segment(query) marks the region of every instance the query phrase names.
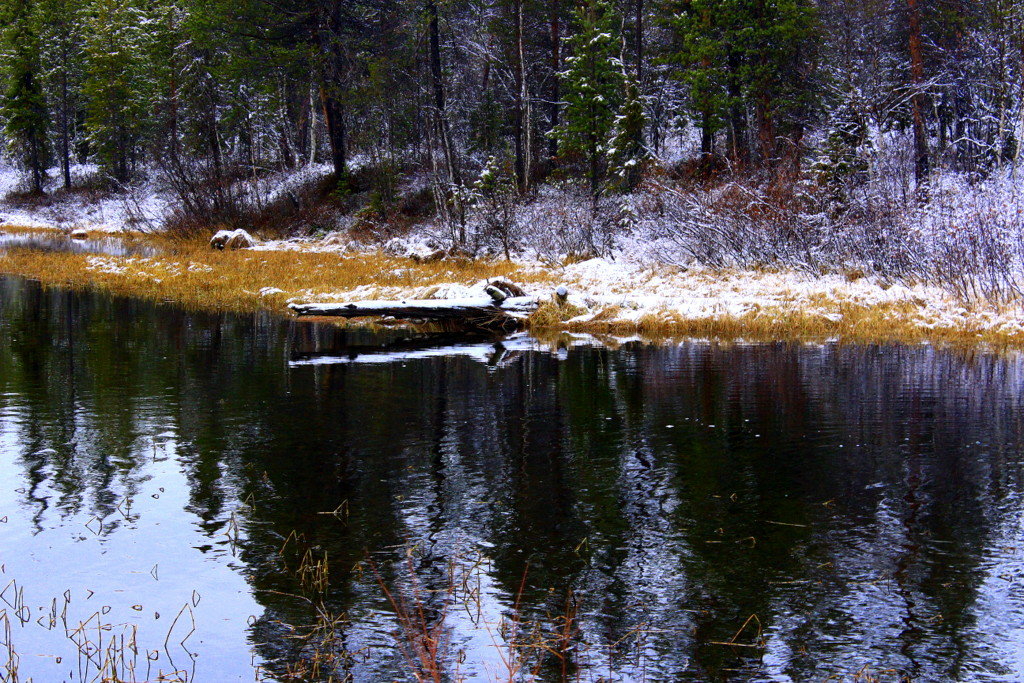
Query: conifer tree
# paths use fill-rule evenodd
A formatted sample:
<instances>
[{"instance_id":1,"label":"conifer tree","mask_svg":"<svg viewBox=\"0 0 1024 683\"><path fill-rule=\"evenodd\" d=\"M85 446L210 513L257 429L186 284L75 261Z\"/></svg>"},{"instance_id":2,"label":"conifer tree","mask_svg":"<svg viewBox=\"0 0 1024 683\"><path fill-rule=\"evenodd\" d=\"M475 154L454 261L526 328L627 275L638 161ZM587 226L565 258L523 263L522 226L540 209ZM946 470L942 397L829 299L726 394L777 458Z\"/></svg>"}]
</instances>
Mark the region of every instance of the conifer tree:
<instances>
[{"instance_id":1,"label":"conifer tree","mask_svg":"<svg viewBox=\"0 0 1024 683\"><path fill-rule=\"evenodd\" d=\"M816 33L815 12L809 0L749 0L747 10L746 26L739 35L738 42L742 56L741 79L755 114L758 160L763 164L777 164L785 155L798 162L799 148L815 97L813 74L816 58L814 44ZM782 149L781 140L788 141L789 149Z\"/></svg>"},{"instance_id":2,"label":"conifer tree","mask_svg":"<svg viewBox=\"0 0 1024 683\"><path fill-rule=\"evenodd\" d=\"M666 60L678 67L678 77L689 86L691 111L702 131L702 154L713 152L714 135L725 127L729 133L729 151L734 160L741 162L748 158L750 142L747 138L747 110L754 110L757 128L757 151L762 162L772 161L776 155L777 136L782 134L797 138L802 137L802 130L793 124L809 110L812 83L807 74L814 69L813 41L815 34L814 12L808 0L679 0L671 5L672 12L665 21L673 30L675 45Z\"/></svg>"},{"instance_id":3,"label":"conifer tree","mask_svg":"<svg viewBox=\"0 0 1024 683\"><path fill-rule=\"evenodd\" d=\"M42 61L44 85L49 110L52 116L53 142L60 166L65 189L71 186L71 159L78 134L78 122L80 111L80 92L84 70L84 43L82 7L82 0L38 0L41 41L40 57Z\"/></svg>"},{"instance_id":4,"label":"conifer tree","mask_svg":"<svg viewBox=\"0 0 1024 683\"><path fill-rule=\"evenodd\" d=\"M132 173L149 119L151 96L151 72L146 69L145 59L149 25L143 12L129 0L94 0L87 23L86 68L83 91L86 102L86 127L96 159L102 169L118 181L126 181Z\"/></svg>"},{"instance_id":5,"label":"conifer tree","mask_svg":"<svg viewBox=\"0 0 1024 683\"><path fill-rule=\"evenodd\" d=\"M596 198L600 193L607 168L607 144L623 97L625 86L624 68L621 60L622 42L620 37L621 21L609 0L586 0L577 7L574 16L577 31L566 40L570 54L566 58L566 69L561 75L564 106L560 125L554 130L561 156L580 155L586 165L591 194Z\"/></svg>"},{"instance_id":6,"label":"conifer tree","mask_svg":"<svg viewBox=\"0 0 1024 683\"><path fill-rule=\"evenodd\" d=\"M0 104L0 113L4 120L4 132L12 151L21 161L28 172L32 191L42 194L47 161L49 117L43 87L37 7L33 0L8 0L0 6L6 28L3 32L3 98Z\"/></svg>"},{"instance_id":7,"label":"conifer tree","mask_svg":"<svg viewBox=\"0 0 1024 683\"><path fill-rule=\"evenodd\" d=\"M620 112L615 121L609 146L609 173L618 189L628 192L634 190L639 183L645 164L650 159L644 143L643 135L646 122L642 97L635 77L625 77L627 81L625 96Z\"/></svg>"}]
</instances>

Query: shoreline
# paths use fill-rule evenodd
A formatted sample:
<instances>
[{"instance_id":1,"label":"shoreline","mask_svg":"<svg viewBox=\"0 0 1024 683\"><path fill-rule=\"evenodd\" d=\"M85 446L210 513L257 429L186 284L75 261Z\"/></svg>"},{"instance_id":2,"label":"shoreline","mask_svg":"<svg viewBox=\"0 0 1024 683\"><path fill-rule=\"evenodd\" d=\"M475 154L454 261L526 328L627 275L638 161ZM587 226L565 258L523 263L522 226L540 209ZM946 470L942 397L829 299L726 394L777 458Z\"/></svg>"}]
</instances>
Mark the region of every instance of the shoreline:
<instances>
[{"instance_id":1,"label":"shoreline","mask_svg":"<svg viewBox=\"0 0 1024 683\"><path fill-rule=\"evenodd\" d=\"M988 305L965 306L938 288L884 283L858 274L814 276L793 271L693 269L598 259L550 265L499 260L446 259L428 263L379 251L348 251L329 240L260 243L254 249L215 251L203 240L176 242L160 235L91 233L90 240L118 239L154 248L155 256L115 255L15 248L0 252L0 274L30 278L49 286L96 289L112 294L172 303L188 309L248 313L262 310L292 318L290 303L329 303L378 299L449 299L481 294L488 280L507 277L543 303L527 321L526 330L541 336L563 332L644 337L654 341L676 338L692 338L760 342L936 343L969 346L1024 347L1024 312ZM35 226L1 226L0 233L37 235L43 239L66 236L66 232ZM554 304L553 291L563 285L571 292L566 305ZM366 324L331 320L338 325Z\"/></svg>"}]
</instances>

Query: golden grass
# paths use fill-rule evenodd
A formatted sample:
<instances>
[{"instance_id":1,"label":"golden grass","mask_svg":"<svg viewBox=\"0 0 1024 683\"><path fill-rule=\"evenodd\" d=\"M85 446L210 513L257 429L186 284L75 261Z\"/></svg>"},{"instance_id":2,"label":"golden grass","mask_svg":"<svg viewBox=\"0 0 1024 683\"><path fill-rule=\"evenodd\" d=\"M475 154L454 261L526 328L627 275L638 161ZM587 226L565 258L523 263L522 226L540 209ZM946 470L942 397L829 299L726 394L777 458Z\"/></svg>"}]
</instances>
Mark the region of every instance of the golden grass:
<instances>
[{"instance_id":1,"label":"golden grass","mask_svg":"<svg viewBox=\"0 0 1024 683\"><path fill-rule=\"evenodd\" d=\"M561 328L572 332L614 335L638 335L652 339L693 338L758 342L781 341L816 342L835 340L852 343L934 343L957 346L971 346L984 345L1001 348L1024 348L1024 330L1006 330L968 323L961 326L927 327L908 313L906 304L860 305L840 304L843 314L842 319L834 320L819 313L785 308L766 308L739 316L726 314L703 318L686 318L671 310L645 314L637 320L608 319L598 314L595 319L565 324Z\"/></svg>"},{"instance_id":2,"label":"golden grass","mask_svg":"<svg viewBox=\"0 0 1024 683\"><path fill-rule=\"evenodd\" d=\"M10 223L5 223L0 226L0 233L7 232L18 234L23 234L27 232L37 232L41 234L52 234L61 230L56 230L51 227L41 227L38 225L18 225Z\"/></svg>"},{"instance_id":3,"label":"golden grass","mask_svg":"<svg viewBox=\"0 0 1024 683\"><path fill-rule=\"evenodd\" d=\"M559 302L553 299L542 302L539 308L530 316L528 322L530 329L560 329L565 327L564 322L586 313L585 309L580 308L568 302Z\"/></svg>"},{"instance_id":4,"label":"golden grass","mask_svg":"<svg viewBox=\"0 0 1024 683\"><path fill-rule=\"evenodd\" d=\"M214 251L203 242L172 242L159 238L146 238L164 250L161 255L151 258L102 256L14 249L0 255L0 273L21 276L50 285L95 289L113 294L173 302L188 309L251 312L264 309L282 313L287 312L287 299L347 290L362 286L378 288L397 287L423 287L452 282L469 284L487 277L506 276L521 282L531 279L516 266L506 262L439 263L417 264L408 259L376 254L349 256L331 253L235 251ZM259 291L265 288L280 288L284 293L261 296Z\"/></svg>"},{"instance_id":5,"label":"golden grass","mask_svg":"<svg viewBox=\"0 0 1024 683\"><path fill-rule=\"evenodd\" d=\"M192 310L222 310L245 313L265 310L288 315L287 300L316 301L328 294L363 287L361 299L396 295L397 290L429 292L430 288L447 283L472 284L483 279L502 276L525 285L528 291L539 292L561 281L559 269L530 268L505 261L475 261L416 263L410 259L374 253L352 255L295 251L214 251L202 240L183 242L156 236L133 237L159 248L161 255L151 258L101 256L14 249L0 255L0 274L23 276L49 285L92 289L112 294L174 303ZM622 309L610 305L584 321L572 320L587 311L567 303L545 302L526 324L533 333L546 334L561 331L616 335L639 335L656 340L687 337L758 341L821 341L832 339L854 342L930 342L973 346L1024 347L1024 329L987 327L980 318L968 316L960 325L926 327L914 301L871 305L829 299L825 294L804 305L841 314L828 317L799 304L768 306L738 316L725 313L703 318L687 318L674 311L651 312L635 320L624 318ZM260 291L269 287L284 291L262 297Z\"/></svg>"}]
</instances>

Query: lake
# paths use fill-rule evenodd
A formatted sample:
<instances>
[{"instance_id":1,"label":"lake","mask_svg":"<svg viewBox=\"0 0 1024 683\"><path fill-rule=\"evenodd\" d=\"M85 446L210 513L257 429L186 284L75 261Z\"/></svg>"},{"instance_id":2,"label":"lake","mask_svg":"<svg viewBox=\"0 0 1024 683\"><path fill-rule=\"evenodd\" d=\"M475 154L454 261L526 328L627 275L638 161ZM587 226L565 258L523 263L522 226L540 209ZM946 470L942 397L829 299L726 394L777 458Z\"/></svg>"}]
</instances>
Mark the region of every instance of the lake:
<instances>
[{"instance_id":1,"label":"lake","mask_svg":"<svg viewBox=\"0 0 1024 683\"><path fill-rule=\"evenodd\" d=\"M271 680L542 680L625 681L944 680L1016 681L1024 677L1024 363L1020 354L904 346L672 343L572 338L461 339L321 326L263 315L211 315L5 279L0 291L0 680Z\"/></svg>"}]
</instances>

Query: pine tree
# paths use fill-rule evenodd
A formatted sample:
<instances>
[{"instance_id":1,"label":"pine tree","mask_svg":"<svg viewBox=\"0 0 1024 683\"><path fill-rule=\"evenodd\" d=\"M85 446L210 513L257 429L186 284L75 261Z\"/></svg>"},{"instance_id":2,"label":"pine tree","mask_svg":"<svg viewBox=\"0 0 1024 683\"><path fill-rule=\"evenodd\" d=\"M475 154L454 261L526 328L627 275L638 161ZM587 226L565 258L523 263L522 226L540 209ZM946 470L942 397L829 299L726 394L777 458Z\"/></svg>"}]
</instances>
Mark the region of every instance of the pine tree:
<instances>
[{"instance_id":1,"label":"pine tree","mask_svg":"<svg viewBox=\"0 0 1024 683\"><path fill-rule=\"evenodd\" d=\"M778 135L786 135L798 143L803 133L801 126L811 103L812 85L809 75L814 69L815 16L809 0L678 0L666 22L673 30L675 45L667 60L678 68L678 77L689 86L691 111L702 131L702 153L712 154L714 135L725 127L729 132L729 152L735 161L742 162L749 157L746 111L754 110L760 161L769 162L776 158Z\"/></svg>"},{"instance_id":2,"label":"pine tree","mask_svg":"<svg viewBox=\"0 0 1024 683\"><path fill-rule=\"evenodd\" d=\"M619 37L621 22L609 0L585 0L575 11L576 32L566 41L571 54L566 58L566 69L561 75L564 106L560 124L554 131L562 156L581 155L585 163L592 196L599 196L607 168L607 145L625 89L624 69L621 59L622 41Z\"/></svg>"},{"instance_id":3,"label":"pine tree","mask_svg":"<svg viewBox=\"0 0 1024 683\"><path fill-rule=\"evenodd\" d=\"M1 8L6 29L3 33L3 72L4 78L3 99L0 103L0 113L4 120L4 131L12 151L23 163L29 174L32 192L42 194L47 162L49 117L42 85L38 15L33 0L8 0Z\"/></svg>"},{"instance_id":4,"label":"pine tree","mask_svg":"<svg viewBox=\"0 0 1024 683\"><path fill-rule=\"evenodd\" d=\"M646 119L644 113L644 106L639 87L634 77L628 77L624 102L614 124L609 149L609 174L613 179L618 189L629 192L636 188L642 175L644 167L649 160L649 155L645 146L643 136Z\"/></svg>"},{"instance_id":5,"label":"pine tree","mask_svg":"<svg viewBox=\"0 0 1024 683\"><path fill-rule=\"evenodd\" d=\"M42 61L44 80L44 88L52 118L54 145L62 173L65 189L71 186L71 158L78 135L78 122L80 111L80 91L84 74L84 43L82 5L82 0L39 0L41 35L40 57Z\"/></svg>"},{"instance_id":6,"label":"pine tree","mask_svg":"<svg viewBox=\"0 0 1024 683\"><path fill-rule=\"evenodd\" d=\"M96 159L103 170L119 181L126 181L134 169L139 149L149 122L152 82L145 64L149 23L145 15L129 0L94 0L87 23L86 70L83 92L86 102L86 127Z\"/></svg>"},{"instance_id":7,"label":"pine tree","mask_svg":"<svg viewBox=\"0 0 1024 683\"><path fill-rule=\"evenodd\" d=\"M747 157L746 124L746 111L743 95L743 83L740 71L743 57L740 48L740 35L750 22L747 0L732 2L728 0L679 0L669 4L670 11L664 21L672 30L674 44L665 61L677 67L676 76L688 87L690 112L701 131L701 153L706 156L714 152L715 135L724 128L729 134L729 155L739 163Z\"/></svg>"}]
</instances>

